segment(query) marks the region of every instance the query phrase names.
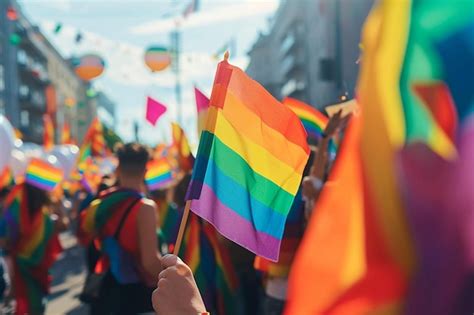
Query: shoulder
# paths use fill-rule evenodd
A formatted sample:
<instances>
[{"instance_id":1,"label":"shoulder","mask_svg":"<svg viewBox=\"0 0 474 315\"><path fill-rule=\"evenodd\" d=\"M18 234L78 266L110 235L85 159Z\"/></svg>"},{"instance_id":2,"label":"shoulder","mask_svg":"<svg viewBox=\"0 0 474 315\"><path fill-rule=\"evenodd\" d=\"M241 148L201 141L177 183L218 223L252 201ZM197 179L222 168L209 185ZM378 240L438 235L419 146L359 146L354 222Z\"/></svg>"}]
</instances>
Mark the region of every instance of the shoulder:
<instances>
[{"instance_id":1,"label":"shoulder","mask_svg":"<svg viewBox=\"0 0 474 315\"><path fill-rule=\"evenodd\" d=\"M141 200L140 213L155 213L157 207L156 203L152 200L147 198L144 198Z\"/></svg>"}]
</instances>

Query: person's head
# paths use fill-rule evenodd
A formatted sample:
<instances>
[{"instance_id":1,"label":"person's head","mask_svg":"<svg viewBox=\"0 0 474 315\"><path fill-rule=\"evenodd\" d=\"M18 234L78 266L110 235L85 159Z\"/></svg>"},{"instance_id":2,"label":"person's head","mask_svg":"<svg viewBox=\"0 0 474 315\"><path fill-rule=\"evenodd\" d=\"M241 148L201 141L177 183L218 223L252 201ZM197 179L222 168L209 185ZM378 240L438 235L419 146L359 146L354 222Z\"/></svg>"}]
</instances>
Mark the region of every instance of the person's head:
<instances>
[{"instance_id":1,"label":"person's head","mask_svg":"<svg viewBox=\"0 0 474 315\"><path fill-rule=\"evenodd\" d=\"M137 182L142 183L144 180L146 169L147 162L149 161L150 155L149 151L147 147L141 144L137 143L128 143L117 148L116 153L119 163L117 170L117 178L121 185L122 185L128 182Z\"/></svg>"}]
</instances>

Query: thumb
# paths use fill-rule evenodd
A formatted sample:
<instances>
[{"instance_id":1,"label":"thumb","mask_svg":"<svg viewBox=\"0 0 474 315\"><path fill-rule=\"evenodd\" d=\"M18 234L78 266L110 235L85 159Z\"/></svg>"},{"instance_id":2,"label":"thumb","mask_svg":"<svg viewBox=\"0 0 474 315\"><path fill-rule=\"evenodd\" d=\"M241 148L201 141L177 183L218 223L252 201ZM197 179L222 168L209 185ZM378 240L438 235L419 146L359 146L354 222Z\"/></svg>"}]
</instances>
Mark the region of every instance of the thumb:
<instances>
[{"instance_id":1,"label":"thumb","mask_svg":"<svg viewBox=\"0 0 474 315\"><path fill-rule=\"evenodd\" d=\"M161 264L163 269L177 265L181 260L179 257L171 254L167 254L161 258Z\"/></svg>"}]
</instances>

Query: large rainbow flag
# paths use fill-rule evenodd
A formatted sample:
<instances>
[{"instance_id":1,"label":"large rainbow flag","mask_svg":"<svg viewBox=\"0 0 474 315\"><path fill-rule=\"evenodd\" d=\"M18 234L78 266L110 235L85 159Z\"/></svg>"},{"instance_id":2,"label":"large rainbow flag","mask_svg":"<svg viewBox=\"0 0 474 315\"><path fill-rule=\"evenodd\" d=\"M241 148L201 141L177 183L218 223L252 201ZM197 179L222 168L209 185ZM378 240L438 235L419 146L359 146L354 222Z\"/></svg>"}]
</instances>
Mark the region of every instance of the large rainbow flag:
<instances>
[{"instance_id":1,"label":"large rainbow flag","mask_svg":"<svg viewBox=\"0 0 474 315\"><path fill-rule=\"evenodd\" d=\"M272 260L277 260L286 219L301 182L302 174L309 155L309 150L306 140L306 133L297 116L287 107L278 102L256 82L249 78L243 71L224 60L219 64L213 88L206 127L201 136L199 148L191 182L188 191L187 199L192 200L191 210L214 225L224 236L259 255Z\"/></svg>"},{"instance_id":2,"label":"large rainbow flag","mask_svg":"<svg viewBox=\"0 0 474 315\"><path fill-rule=\"evenodd\" d=\"M353 120L348 128L339 156L329 180L335 182L323 189L299 250L289 282L289 295L286 314L349 314L353 315L374 314L460 314L472 312L472 271L468 275L459 269L450 273L447 282L440 281L440 271L457 266L472 266L472 260L467 259L463 241L466 235L450 224L460 212L450 211L450 221L440 223L438 216L444 215L445 197L450 195L450 189L437 191L429 213L425 209L433 197L428 193L446 173L438 161L456 165L451 161L457 153L454 143L457 121L465 121L474 108L472 87L468 88L471 77L462 67L472 64L472 50L465 47L473 47L474 5L473 1L425 0L397 1L385 0L377 3L366 21L363 32L364 52L358 86L358 101L361 106L362 117ZM410 218L410 204L403 200L402 191L413 187L408 195L417 201ZM446 256L433 248L458 248L458 253L451 252ZM443 269L438 269L447 256L449 260ZM465 182L459 177L452 185ZM397 163L402 152L402 166ZM461 187L455 194L464 195ZM422 178L428 174L439 178ZM420 168L425 168L431 164L430 172ZM408 178L418 182L407 183ZM325 254L319 255L313 248ZM415 195L413 190L421 192Z\"/></svg>"}]
</instances>

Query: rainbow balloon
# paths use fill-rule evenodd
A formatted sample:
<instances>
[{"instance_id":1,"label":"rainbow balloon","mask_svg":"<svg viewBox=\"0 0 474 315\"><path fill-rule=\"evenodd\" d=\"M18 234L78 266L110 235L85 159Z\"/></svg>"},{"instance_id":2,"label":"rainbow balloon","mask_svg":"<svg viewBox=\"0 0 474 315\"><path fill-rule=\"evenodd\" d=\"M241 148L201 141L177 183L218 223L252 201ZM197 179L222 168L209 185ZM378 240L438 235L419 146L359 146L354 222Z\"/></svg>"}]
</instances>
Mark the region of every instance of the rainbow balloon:
<instances>
[{"instance_id":1,"label":"rainbow balloon","mask_svg":"<svg viewBox=\"0 0 474 315\"><path fill-rule=\"evenodd\" d=\"M157 71L161 71L167 68L171 63L171 55L167 48L160 46L150 46L146 51L144 56L146 65L154 72Z\"/></svg>"},{"instance_id":2,"label":"rainbow balloon","mask_svg":"<svg viewBox=\"0 0 474 315\"><path fill-rule=\"evenodd\" d=\"M87 54L81 57L73 59L72 62L76 74L82 79L86 81L89 81L99 76L103 73L105 66L105 62L100 56L93 54Z\"/></svg>"}]
</instances>

